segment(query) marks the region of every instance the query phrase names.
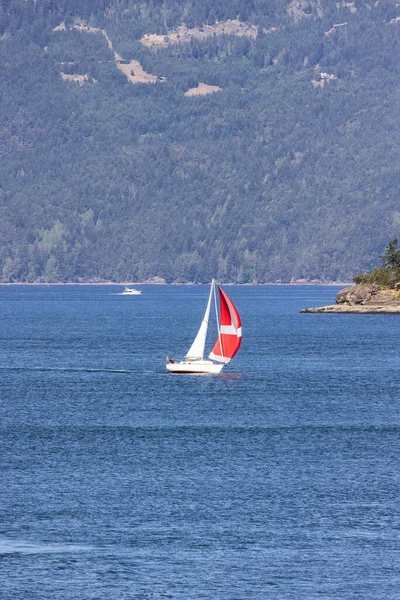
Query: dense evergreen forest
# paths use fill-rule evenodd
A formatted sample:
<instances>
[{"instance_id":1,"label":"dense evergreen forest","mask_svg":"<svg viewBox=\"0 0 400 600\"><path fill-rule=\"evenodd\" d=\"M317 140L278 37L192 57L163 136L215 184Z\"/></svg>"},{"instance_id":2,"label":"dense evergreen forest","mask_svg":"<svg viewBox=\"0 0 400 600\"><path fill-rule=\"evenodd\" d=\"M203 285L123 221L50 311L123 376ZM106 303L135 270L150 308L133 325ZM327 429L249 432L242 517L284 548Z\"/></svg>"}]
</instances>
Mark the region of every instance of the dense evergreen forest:
<instances>
[{"instance_id":1,"label":"dense evergreen forest","mask_svg":"<svg viewBox=\"0 0 400 600\"><path fill-rule=\"evenodd\" d=\"M0 0L0 281L142 281L158 275L168 282L209 281L213 276L224 282L287 282L300 279L326 281L351 279L352 274L369 271L385 242L399 234L400 135L400 8L395 0L336 2L329 0L29 0ZM201 82L220 90L208 95L186 95ZM154 83L137 83L137 65L137 60L145 72L154 76ZM171 37L182 24L199 34ZM237 21L245 34L228 28ZM156 44L145 43L155 33Z\"/></svg>"}]
</instances>

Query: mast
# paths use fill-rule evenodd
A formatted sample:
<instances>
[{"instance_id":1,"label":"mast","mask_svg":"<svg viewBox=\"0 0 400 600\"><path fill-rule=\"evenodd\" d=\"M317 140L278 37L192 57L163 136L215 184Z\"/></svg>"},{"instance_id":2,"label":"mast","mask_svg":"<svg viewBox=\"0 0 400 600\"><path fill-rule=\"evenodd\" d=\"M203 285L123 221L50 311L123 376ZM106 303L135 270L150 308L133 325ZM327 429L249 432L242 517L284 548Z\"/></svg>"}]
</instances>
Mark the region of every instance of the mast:
<instances>
[{"instance_id":1,"label":"mast","mask_svg":"<svg viewBox=\"0 0 400 600\"><path fill-rule=\"evenodd\" d=\"M215 310L216 320L218 335L218 339L216 343L216 345L219 340L219 346L220 354L223 355L222 344L220 329L219 318L217 301L217 297L216 292L214 287L214 298Z\"/></svg>"},{"instance_id":2,"label":"mast","mask_svg":"<svg viewBox=\"0 0 400 600\"><path fill-rule=\"evenodd\" d=\"M209 319L210 312L211 302L213 291L215 284L213 278L211 285L211 287L206 309L203 319L196 337L191 346L188 352L185 357L186 359L193 360L203 359Z\"/></svg>"}]
</instances>

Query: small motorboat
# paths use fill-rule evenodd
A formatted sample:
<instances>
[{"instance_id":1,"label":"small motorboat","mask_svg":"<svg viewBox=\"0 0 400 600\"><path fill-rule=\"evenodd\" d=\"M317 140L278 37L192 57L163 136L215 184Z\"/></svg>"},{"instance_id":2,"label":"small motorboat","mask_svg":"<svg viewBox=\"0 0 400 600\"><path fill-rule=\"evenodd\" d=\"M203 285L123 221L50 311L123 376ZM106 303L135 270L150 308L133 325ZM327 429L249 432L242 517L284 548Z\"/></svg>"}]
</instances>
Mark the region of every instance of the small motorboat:
<instances>
[{"instance_id":1,"label":"small motorboat","mask_svg":"<svg viewBox=\"0 0 400 600\"><path fill-rule=\"evenodd\" d=\"M137 290L133 288L125 287L122 293L124 295L140 295L143 293L139 290Z\"/></svg>"}]
</instances>

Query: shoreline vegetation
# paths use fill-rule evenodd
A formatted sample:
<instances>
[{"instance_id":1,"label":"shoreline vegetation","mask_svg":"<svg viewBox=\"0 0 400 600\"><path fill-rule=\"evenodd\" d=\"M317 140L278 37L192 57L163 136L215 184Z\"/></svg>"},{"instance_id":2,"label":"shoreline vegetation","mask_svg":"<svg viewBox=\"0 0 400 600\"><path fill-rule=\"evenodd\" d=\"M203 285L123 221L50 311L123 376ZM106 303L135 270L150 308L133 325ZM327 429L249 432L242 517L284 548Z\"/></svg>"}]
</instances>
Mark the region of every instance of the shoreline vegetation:
<instances>
[{"instance_id":1,"label":"shoreline vegetation","mask_svg":"<svg viewBox=\"0 0 400 600\"><path fill-rule=\"evenodd\" d=\"M385 249L384 254L380 256L381 268L375 268L368 274L359 274L353 277L353 285L339 291L337 295L335 304L319 307L301 309L301 313L325 313L358 314L400 314L400 250L398 246L398 238L393 238Z\"/></svg>"}]
</instances>

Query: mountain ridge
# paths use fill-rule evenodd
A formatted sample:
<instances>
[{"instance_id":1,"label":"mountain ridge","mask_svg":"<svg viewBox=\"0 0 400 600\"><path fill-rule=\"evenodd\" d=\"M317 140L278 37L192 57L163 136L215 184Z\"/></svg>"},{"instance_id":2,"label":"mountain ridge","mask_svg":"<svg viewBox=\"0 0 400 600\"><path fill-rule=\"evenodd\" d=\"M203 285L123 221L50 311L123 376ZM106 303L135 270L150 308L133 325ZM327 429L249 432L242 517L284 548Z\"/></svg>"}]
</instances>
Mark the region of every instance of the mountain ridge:
<instances>
[{"instance_id":1,"label":"mountain ridge","mask_svg":"<svg viewBox=\"0 0 400 600\"><path fill-rule=\"evenodd\" d=\"M183 11L177 0L169 3L124 1L96 2L6 0L0 8L0 91L3 110L0 116L0 204L1 218L0 282L105 280L138 281L157 275L169 282L210 281L212 277L241 283L303 280L348 281L354 273L368 270L385 240L396 235L400 221L397 197L399 142L396 132L399 110L399 75L398 8L393 1L368 6L361 3L297 2L273 1L266 8L245 0L218 5L191 0ZM257 29L257 36L214 35L157 48L144 47L143 35L167 35L185 22L187 29L224 23L235 19ZM152 85L132 82L133 60L156 79ZM94 29L107 31L112 49L105 38L72 29L77 19ZM187 98L186 94L201 82L217 93ZM120 71L115 56L126 63L127 74ZM72 81L86 75L89 83ZM56 30L64 20L66 31Z\"/></svg>"}]
</instances>

